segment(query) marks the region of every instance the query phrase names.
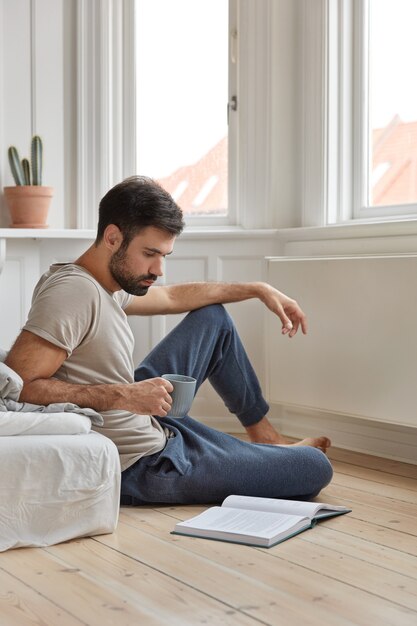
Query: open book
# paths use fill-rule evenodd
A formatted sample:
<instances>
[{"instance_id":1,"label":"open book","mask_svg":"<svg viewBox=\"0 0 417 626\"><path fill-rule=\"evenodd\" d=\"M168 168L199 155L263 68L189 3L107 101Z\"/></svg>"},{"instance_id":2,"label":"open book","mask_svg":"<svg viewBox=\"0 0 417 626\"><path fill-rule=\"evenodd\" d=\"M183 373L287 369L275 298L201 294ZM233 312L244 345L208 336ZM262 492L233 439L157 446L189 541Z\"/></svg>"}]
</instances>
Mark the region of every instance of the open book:
<instances>
[{"instance_id":1,"label":"open book","mask_svg":"<svg viewBox=\"0 0 417 626\"><path fill-rule=\"evenodd\" d=\"M270 547L314 526L318 520L347 513L352 510L341 506L336 506L315 502L288 500L233 495L226 498L221 506L213 507L190 519L176 524L173 533L240 543L264 547Z\"/></svg>"}]
</instances>

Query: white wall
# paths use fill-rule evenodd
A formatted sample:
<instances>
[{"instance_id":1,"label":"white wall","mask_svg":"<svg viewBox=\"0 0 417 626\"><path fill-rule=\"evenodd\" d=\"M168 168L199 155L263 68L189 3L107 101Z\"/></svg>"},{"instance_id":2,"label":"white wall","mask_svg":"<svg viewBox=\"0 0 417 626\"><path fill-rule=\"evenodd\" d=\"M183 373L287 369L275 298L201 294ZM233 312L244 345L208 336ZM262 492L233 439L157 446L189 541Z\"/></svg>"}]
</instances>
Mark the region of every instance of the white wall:
<instances>
[{"instance_id":1,"label":"white wall","mask_svg":"<svg viewBox=\"0 0 417 626\"><path fill-rule=\"evenodd\" d=\"M337 225L326 228L304 228L280 230L278 235L281 241L281 262L273 259L269 262L268 281L295 296L307 312L310 323L308 338L296 337L295 345L279 344L276 337L266 344L267 374L267 396L271 404L271 411L286 433L296 437L326 433L337 446L413 463L417 462L416 394L413 379L416 368L417 331L413 320L417 312L413 283L415 274L417 243L417 225L416 220L400 223ZM325 262L326 271L320 272L322 258L330 260ZM275 372L282 365L282 377L276 377Z\"/></svg>"},{"instance_id":2,"label":"white wall","mask_svg":"<svg viewBox=\"0 0 417 626\"><path fill-rule=\"evenodd\" d=\"M268 323L269 346L267 350L269 371L278 371L281 362L297 364L298 376L294 378L292 368L283 368L279 378L270 377L269 394L271 401L293 406L320 407L323 411L348 415L395 424L414 426L416 419L417 391L414 382L417 365L417 332L405 328L398 306L404 296L404 284L412 284L417 274L417 255L366 255L356 256L284 257L271 259L268 270L269 281L280 285L285 292L295 291L309 312L309 332L306 337L297 337L293 342L280 342ZM411 320L417 318L417 290L408 290L407 314ZM375 302L381 302L380 307L375 307Z\"/></svg>"}]
</instances>

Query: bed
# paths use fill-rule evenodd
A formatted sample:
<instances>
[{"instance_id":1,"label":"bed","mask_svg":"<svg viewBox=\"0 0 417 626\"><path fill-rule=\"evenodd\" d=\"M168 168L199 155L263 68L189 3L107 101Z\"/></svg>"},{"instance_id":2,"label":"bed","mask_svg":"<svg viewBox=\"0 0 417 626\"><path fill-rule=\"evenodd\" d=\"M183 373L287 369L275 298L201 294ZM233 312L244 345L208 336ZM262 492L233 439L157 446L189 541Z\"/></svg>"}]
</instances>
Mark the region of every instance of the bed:
<instances>
[{"instance_id":1,"label":"bed","mask_svg":"<svg viewBox=\"0 0 417 626\"><path fill-rule=\"evenodd\" d=\"M4 363L6 352L0 349L0 551L26 546L47 546L78 537L110 533L116 528L119 511L121 471L118 450L110 439L92 430L92 424L103 425L103 417L93 409L80 407L68 402L41 406L19 401L23 382L20 376Z\"/></svg>"},{"instance_id":2,"label":"bed","mask_svg":"<svg viewBox=\"0 0 417 626\"><path fill-rule=\"evenodd\" d=\"M112 441L95 431L78 434L23 434L0 437L0 551L26 546L47 546L77 537L111 533L117 525L119 510L120 488L120 462L117 449ZM20 415L15 415L15 420L19 420Z\"/></svg>"}]
</instances>

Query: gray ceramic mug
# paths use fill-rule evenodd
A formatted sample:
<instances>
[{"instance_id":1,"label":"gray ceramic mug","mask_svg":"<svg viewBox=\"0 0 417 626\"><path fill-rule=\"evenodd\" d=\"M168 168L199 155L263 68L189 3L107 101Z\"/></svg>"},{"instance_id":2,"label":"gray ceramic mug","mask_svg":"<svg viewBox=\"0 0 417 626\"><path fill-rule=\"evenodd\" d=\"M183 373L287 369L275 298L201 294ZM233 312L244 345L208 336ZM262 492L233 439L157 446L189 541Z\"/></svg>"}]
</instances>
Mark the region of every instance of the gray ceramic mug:
<instances>
[{"instance_id":1,"label":"gray ceramic mug","mask_svg":"<svg viewBox=\"0 0 417 626\"><path fill-rule=\"evenodd\" d=\"M174 388L170 394L173 401L172 406L168 414L169 417L181 418L187 415L191 407L194 398L196 386L196 379L189 376L174 374L163 374L162 377L170 382Z\"/></svg>"}]
</instances>

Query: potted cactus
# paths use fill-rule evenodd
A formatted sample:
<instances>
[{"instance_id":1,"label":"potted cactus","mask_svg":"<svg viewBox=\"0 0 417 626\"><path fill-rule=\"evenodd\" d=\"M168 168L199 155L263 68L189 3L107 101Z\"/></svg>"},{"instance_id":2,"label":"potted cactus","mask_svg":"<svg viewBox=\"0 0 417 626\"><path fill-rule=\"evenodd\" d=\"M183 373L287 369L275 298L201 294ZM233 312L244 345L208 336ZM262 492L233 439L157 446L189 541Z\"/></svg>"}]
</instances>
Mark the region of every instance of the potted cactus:
<instances>
[{"instance_id":1,"label":"potted cactus","mask_svg":"<svg viewBox=\"0 0 417 626\"><path fill-rule=\"evenodd\" d=\"M17 149L13 146L9 147L8 152L9 163L16 186L5 187L4 192L12 219L11 228L48 228L46 222L50 203L53 195L53 187L42 186L42 165L43 147L41 138L35 134L31 142L31 164L27 158L20 160Z\"/></svg>"}]
</instances>

